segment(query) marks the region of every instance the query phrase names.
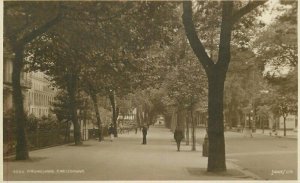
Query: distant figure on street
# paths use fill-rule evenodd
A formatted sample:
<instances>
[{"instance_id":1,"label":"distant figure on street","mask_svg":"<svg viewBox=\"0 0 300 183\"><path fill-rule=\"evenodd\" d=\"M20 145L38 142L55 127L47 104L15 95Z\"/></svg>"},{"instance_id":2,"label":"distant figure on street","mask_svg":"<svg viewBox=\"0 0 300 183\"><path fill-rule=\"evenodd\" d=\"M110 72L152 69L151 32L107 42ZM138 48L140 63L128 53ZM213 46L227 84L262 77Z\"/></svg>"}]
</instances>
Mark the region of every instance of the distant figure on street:
<instances>
[{"instance_id":1,"label":"distant figure on street","mask_svg":"<svg viewBox=\"0 0 300 183\"><path fill-rule=\"evenodd\" d=\"M110 141L113 141L114 137L114 129L113 124L111 124L108 130L110 137Z\"/></svg>"},{"instance_id":2,"label":"distant figure on street","mask_svg":"<svg viewBox=\"0 0 300 183\"><path fill-rule=\"evenodd\" d=\"M147 130L148 130L146 126L144 126L142 130L143 136L143 140L142 144L146 144L146 142Z\"/></svg>"},{"instance_id":3,"label":"distant figure on street","mask_svg":"<svg viewBox=\"0 0 300 183\"><path fill-rule=\"evenodd\" d=\"M174 133L174 138L177 144L177 151L180 151L180 144L183 138L183 134L182 130L181 130L177 128L176 129Z\"/></svg>"},{"instance_id":4,"label":"distant figure on street","mask_svg":"<svg viewBox=\"0 0 300 183\"><path fill-rule=\"evenodd\" d=\"M249 123L250 136L252 139L253 136L252 131L253 133L252 129L253 130L252 122L250 120Z\"/></svg>"},{"instance_id":5,"label":"distant figure on street","mask_svg":"<svg viewBox=\"0 0 300 183\"><path fill-rule=\"evenodd\" d=\"M138 128L139 127L135 126L135 134L137 134Z\"/></svg>"}]
</instances>

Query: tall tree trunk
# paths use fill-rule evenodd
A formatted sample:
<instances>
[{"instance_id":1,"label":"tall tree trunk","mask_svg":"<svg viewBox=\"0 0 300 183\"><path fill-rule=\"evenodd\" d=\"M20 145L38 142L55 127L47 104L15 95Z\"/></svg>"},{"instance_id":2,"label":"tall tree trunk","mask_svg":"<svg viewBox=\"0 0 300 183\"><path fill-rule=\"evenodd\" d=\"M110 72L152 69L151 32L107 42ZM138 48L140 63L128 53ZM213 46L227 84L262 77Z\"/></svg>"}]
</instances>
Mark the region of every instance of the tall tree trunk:
<instances>
[{"instance_id":1,"label":"tall tree trunk","mask_svg":"<svg viewBox=\"0 0 300 183\"><path fill-rule=\"evenodd\" d=\"M286 117L283 117L284 123L284 136L286 136Z\"/></svg>"},{"instance_id":2,"label":"tall tree trunk","mask_svg":"<svg viewBox=\"0 0 300 183\"><path fill-rule=\"evenodd\" d=\"M193 118L193 109L191 109L190 113L191 117L192 131L192 151L195 151L196 150L196 146L195 137L196 139L195 134L195 124Z\"/></svg>"},{"instance_id":3,"label":"tall tree trunk","mask_svg":"<svg viewBox=\"0 0 300 183\"><path fill-rule=\"evenodd\" d=\"M262 120L262 131L264 134L264 129L265 125L264 122L264 118L260 120Z\"/></svg>"},{"instance_id":4,"label":"tall tree trunk","mask_svg":"<svg viewBox=\"0 0 300 183\"><path fill-rule=\"evenodd\" d=\"M237 127L241 128L241 115L239 107L237 109L237 114L236 112L237 118Z\"/></svg>"},{"instance_id":5,"label":"tall tree trunk","mask_svg":"<svg viewBox=\"0 0 300 183\"><path fill-rule=\"evenodd\" d=\"M190 125L189 127L189 122L190 121L186 120L186 145L189 145L189 138L190 134L189 136L189 131Z\"/></svg>"},{"instance_id":6,"label":"tall tree trunk","mask_svg":"<svg viewBox=\"0 0 300 183\"><path fill-rule=\"evenodd\" d=\"M144 116L143 120L144 118L143 122L143 126L146 125L148 125L148 112L146 106L144 109Z\"/></svg>"},{"instance_id":7,"label":"tall tree trunk","mask_svg":"<svg viewBox=\"0 0 300 183\"><path fill-rule=\"evenodd\" d=\"M170 129L171 127L171 118L170 114L166 114L165 116L164 114L165 122L165 127Z\"/></svg>"},{"instance_id":8,"label":"tall tree trunk","mask_svg":"<svg viewBox=\"0 0 300 183\"><path fill-rule=\"evenodd\" d=\"M66 126L65 131L65 137L64 141L67 142L69 142L70 133L69 129L70 131L69 121L66 121L66 123L65 128Z\"/></svg>"},{"instance_id":9,"label":"tall tree trunk","mask_svg":"<svg viewBox=\"0 0 300 183\"><path fill-rule=\"evenodd\" d=\"M71 74L69 79L68 82L68 91L70 98L70 105L72 122L74 127L74 139L75 145L81 145L82 143L81 139L81 135L80 126L78 122L77 109L78 108L77 105L76 95L77 91L77 80L76 75L72 74Z\"/></svg>"},{"instance_id":10,"label":"tall tree trunk","mask_svg":"<svg viewBox=\"0 0 300 183\"><path fill-rule=\"evenodd\" d=\"M141 117L141 111L140 107L137 107L137 115L136 113L137 119L137 127L140 127L142 123L141 120L142 122Z\"/></svg>"},{"instance_id":11,"label":"tall tree trunk","mask_svg":"<svg viewBox=\"0 0 300 183\"><path fill-rule=\"evenodd\" d=\"M154 116L153 111L150 111L149 114L149 125L155 124L154 123Z\"/></svg>"},{"instance_id":12,"label":"tall tree trunk","mask_svg":"<svg viewBox=\"0 0 300 183\"><path fill-rule=\"evenodd\" d=\"M112 107L112 120L114 127L115 131L114 129L114 137L118 137L117 128L117 122L118 112L115 102L115 98L114 93L113 93L109 95L110 102Z\"/></svg>"},{"instance_id":13,"label":"tall tree trunk","mask_svg":"<svg viewBox=\"0 0 300 183\"><path fill-rule=\"evenodd\" d=\"M177 128L183 132L182 135L183 133L183 137L185 140L189 138L187 137L185 131L186 131L185 127L186 129L186 115L185 117L186 113L185 115L184 110L181 104L178 104L178 106L176 118L177 124L176 123L176 128Z\"/></svg>"},{"instance_id":14,"label":"tall tree trunk","mask_svg":"<svg viewBox=\"0 0 300 183\"><path fill-rule=\"evenodd\" d=\"M102 139L102 128L100 115L97 101L97 97L95 93L96 92L90 91L90 93L93 103L96 116L98 129L99 134L98 139L99 137L99 143Z\"/></svg>"},{"instance_id":15,"label":"tall tree trunk","mask_svg":"<svg viewBox=\"0 0 300 183\"><path fill-rule=\"evenodd\" d=\"M15 112L16 134L16 160L22 160L29 159L29 155L28 151L25 127L26 125L26 118L23 106L23 101L22 90L20 80L20 76L23 66L24 50L24 46L31 41L48 30L50 28L56 24L61 21L62 15L60 11L59 11L56 17L52 19L47 22L24 35L17 42L17 33L12 33L12 36L8 36L8 39L11 41L15 57L13 61L12 82L13 103ZM5 9L5 15L7 12L5 7Z\"/></svg>"},{"instance_id":16,"label":"tall tree trunk","mask_svg":"<svg viewBox=\"0 0 300 183\"><path fill-rule=\"evenodd\" d=\"M29 156L27 144L27 139L25 127L26 118L23 106L23 98L21 85L20 81L21 73L23 65L23 57L24 57L23 53L24 49L23 45L21 46L15 46L14 49L15 57L13 61L12 82L12 92L13 96L14 112L14 120L16 124L16 160L24 160L29 159Z\"/></svg>"},{"instance_id":17,"label":"tall tree trunk","mask_svg":"<svg viewBox=\"0 0 300 183\"><path fill-rule=\"evenodd\" d=\"M143 126L146 125L150 124L149 123L148 119L149 121L149 117L148 110L149 112L149 107L145 104L143 107L143 115L144 113L143 118Z\"/></svg>"},{"instance_id":18,"label":"tall tree trunk","mask_svg":"<svg viewBox=\"0 0 300 183\"><path fill-rule=\"evenodd\" d=\"M261 130L262 128L262 122L260 118L260 116L258 116L258 120L260 127Z\"/></svg>"},{"instance_id":19,"label":"tall tree trunk","mask_svg":"<svg viewBox=\"0 0 300 183\"><path fill-rule=\"evenodd\" d=\"M254 114L252 116L254 125L253 123L252 126L254 130L257 128L257 123L256 125L257 121L257 117L256 112L255 106L252 114Z\"/></svg>"},{"instance_id":20,"label":"tall tree trunk","mask_svg":"<svg viewBox=\"0 0 300 183\"><path fill-rule=\"evenodd\" d=\"M223 101L224 87L225 75L217 70L219 65L215 65L210 71L208 77L208 85L209 89L208 96L208 131L209 149L208 164L207 171L212 171L216 172L221 171L226 171L225 152L224 126L223 117Z\"/></svg>"},{"instance_id":21,"label":"tall tree trunk","mask_svg":"<svg viewBox=\"0 0 300 183\"><path fill-rule=\"evenodd\" d=\"M226 74L230 60L230 51L231 33L233 24L237 22L245 15L260 5L265 3L265 1L258 1L250 2L245 6L233 13L233 1L222 1L222 17L220 34L219 49L218 59L216 63L207 55L205 48L198 36L196 30L193 20L192 1L183 1L183 13L182 17L186 35L193 50L199 61L203 66L208 78L209 92L208 110L209 116L208 128L209 148L208 166L207 171L217 172L220 171L226 171L225 156L224 128L223 119L223 99L224 83Z\"/></svg>"},{"instance_id":22,"label":"tall tree trunk","mask_svg":"<svg viewBox=\"0 0 300 183\"><path fill-rule=\"evenodd\" d=\"M65 128L65 132L64 141L66 144L67 140L67 127L68 125L66 123Z\"/></svg>"},{"instance_id":23,"label":"tall tree trunk","mask_svg":"<svg viewBox=\"0 0 300 183\"><path fill-rule=\"evenodd\" d=\"M84 140L88 140L87 133L87 108L86 101L84 101L84 107L83 112L84 110L83 121L83 126L84 124L83 128L84 127L83 131L84 133L83 138L84 136Z\"/></svg>"}]
</instances>

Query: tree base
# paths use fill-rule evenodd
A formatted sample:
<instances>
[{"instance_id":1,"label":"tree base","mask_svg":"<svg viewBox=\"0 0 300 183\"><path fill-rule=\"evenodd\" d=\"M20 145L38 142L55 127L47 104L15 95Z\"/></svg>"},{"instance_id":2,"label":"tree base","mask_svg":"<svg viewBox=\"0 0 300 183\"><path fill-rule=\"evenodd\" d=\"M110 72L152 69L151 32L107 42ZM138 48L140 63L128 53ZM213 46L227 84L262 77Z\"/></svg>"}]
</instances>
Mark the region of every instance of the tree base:
<instances>
[{"instance_id":1,"label":"tree base","mask_svg":"<svg viewBox=\"0 0 300 183\"><path fill-rule=\"evenodd\" d=\"M19 160L17 161L22 160L28 160L29 159L29 155L28 157L18 157L16 156L15 160Z\"/></svg>"},{"instance_id":2,"label":"tree base","mask_svg":"<svg viewBox=\"0 0 300 183\"><path fill-rule=\"evenodd\" d=\"M28 160L29 158L29 157L28 153L23 153L21 154L16 154L16 155L15 159L18 160Z\"/></svg>"},{"instance_id":3,"label":"tree base","mask_svg":"<svg viewBox=\"0 0 300 183\"><path fill-rule=\"evenodd\" d=\"M216 168L207 168L207 172L219 173L226 172L227 171L226 167L222 168L218 168L220 167Z\"/></svg>"},{"instance_id":4,"label":"tree base","mask_svg":"<svg viewBox=\"0 0 300 183\"><path fill-rule=\"evenodd\" d=\"M75 142L75 146L83 145L83 142L81 141L79 142Z\"/></svg>"}]
</instances>

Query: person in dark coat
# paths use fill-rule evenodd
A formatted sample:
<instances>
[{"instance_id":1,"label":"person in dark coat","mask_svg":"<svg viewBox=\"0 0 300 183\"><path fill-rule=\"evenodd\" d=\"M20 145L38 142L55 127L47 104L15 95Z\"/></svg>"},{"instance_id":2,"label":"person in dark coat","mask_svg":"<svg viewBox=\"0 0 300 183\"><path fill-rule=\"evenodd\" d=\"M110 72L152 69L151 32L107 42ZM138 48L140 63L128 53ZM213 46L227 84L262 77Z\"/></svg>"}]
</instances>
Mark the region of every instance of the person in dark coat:
<instances>
[{"instance_id":1,"label":"person in dark coat","mask_svg":"<svg viewBox=\"0 0 300 183\"><path fill-rule=\"evenodd\" d=\"M183 131L179 129L176 128L175 132L174 133L174 138L177 144L177 151L180 151L180 144L183 138Z\"/></svg>"},{"instance_id":2,"label":"person in dark coat","mask_svg":"<svg viewBox=\"0 0 300 183\"><path fill-rule=\"evenodd\" d=\"M142 130L143 136L143 140L142 144L146 144L146 142L147 130L148 130L146 126L144 126Z\"/></svg>"},{"instance_id":3,"label":"person in dark coat","mask_svg":"<svg viewBox=\"0 0 300 183\"><path fill-rule=\"evenodd\" d=\"M115 130L112 124L111 124L108 130L110 136L110 140L113 141L114 137L114 132Z\"/></svg>"}]
</instances>

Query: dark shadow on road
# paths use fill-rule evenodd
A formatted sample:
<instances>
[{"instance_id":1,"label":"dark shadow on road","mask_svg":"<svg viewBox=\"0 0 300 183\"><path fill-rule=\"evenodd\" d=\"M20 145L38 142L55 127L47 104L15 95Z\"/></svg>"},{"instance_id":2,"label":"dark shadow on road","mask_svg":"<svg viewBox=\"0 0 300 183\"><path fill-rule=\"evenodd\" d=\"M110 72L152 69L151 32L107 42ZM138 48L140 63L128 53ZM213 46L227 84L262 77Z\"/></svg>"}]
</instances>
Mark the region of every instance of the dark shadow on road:
<instances>
[{"instance_id":1,"label":"dark shadow on road","mask_svg":"<svg viewBox=\"0 0 300 183\"><path fill-rule=\"evenodd\" d=\"M93 145L87 144L75 145L76 144L71 144L66 146L80 147L88 147Z\"/></svg>"},{"instance_id":2,"label":"dark shadow on road","mask_svg":"<svg viewBox=\"0 0 300 183\"><path fill-rule=\"evenodd\" d=\"M10 157L2 159L5 161L3 162L24 162L28 163L33 162L37 162L42 161L48 159L48 157L33 157L35 156L31 157L27 160L16 160L15 157Z\"/></svg>"},{"instance_id":3,"label":"dark shadow on road","mask_svg":"<svg viewBox=\"0 0 300 183\"><path fill-rule=\"evenodd\" d=\"M186 168L188 172L192 175L201 177L205 176L216 177L228 177L245 178L252 178L246 175L242 172L236 169L229 169L225 172L214 173L212 172L206 172L208 171L204 168L188 168L190 167ZM218 179L220 178L215 178Z\"/></svg>"}]
</instances>

